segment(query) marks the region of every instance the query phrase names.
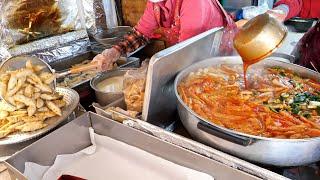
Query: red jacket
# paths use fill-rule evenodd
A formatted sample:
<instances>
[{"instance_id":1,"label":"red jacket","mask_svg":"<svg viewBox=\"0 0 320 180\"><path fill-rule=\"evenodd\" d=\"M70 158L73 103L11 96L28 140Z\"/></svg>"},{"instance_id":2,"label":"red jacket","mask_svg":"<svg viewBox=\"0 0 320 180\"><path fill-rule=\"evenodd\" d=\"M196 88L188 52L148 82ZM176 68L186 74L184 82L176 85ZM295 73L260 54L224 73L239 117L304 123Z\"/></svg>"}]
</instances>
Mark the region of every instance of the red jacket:
<instances>
[{"instance_id":1,"label":"red jacket","mask_svg":"<svg viewBox=\"0 0 320 180\"><path fill-rule=\"evenodd\" d=\"M180 33L179 42L180 42L199 34L215 27L223 26L224 18L220 10L214 5L212 0L182 0L180 11L180 21L181 25L179 35ZM155 18L154 10L154 6L152 2L148 1L147 6L142 17L140 19L138 23L135 27L140 33L149 38L153 38L154 32L158 28L158 24ZM174 17L175 4L178 0L167 0L159 3L162 14L161 23L165 28L171 27Z\"/></svg>"},{"instance_id":2,"label":"red jacket","mask_svg":"<svg viewBox=\"0 0 320 180\"><path fill-rule=\"evenodd\" d=\"M280 0L274 5L277 6L281 4L284 4L288 6L289 6L289 13L287 17L287 19L297 16L301 17L302 18L320 18L320 0Z\"/></svg>"}]
</instances>

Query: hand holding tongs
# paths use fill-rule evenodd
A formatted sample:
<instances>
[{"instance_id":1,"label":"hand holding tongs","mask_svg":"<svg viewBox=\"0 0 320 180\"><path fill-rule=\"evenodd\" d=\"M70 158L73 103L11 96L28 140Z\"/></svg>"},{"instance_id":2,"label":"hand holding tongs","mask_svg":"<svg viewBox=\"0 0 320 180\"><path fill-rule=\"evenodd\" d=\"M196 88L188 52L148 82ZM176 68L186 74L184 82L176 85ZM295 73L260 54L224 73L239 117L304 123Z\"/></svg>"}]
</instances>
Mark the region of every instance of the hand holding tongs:
<instances>
[{"instance_id":1,"label":"hand holding tongs","mask_svg":"<svg viewBox=\"0 0 320 180\"><path fill-rule=\"evenodd\" d=\"M70 74L74 74L82 72L91 70L98 69L98 62L93 62L83 65L75 67L73 67L64 71L60 72L56 72L55 75L56 73L56 78L64 77Z\"/></svg>"},{"instance_id":2,"label":"hand holding tongs","mask_svg":"<svg viewBox=\"0 0 320 180\"><path fill-rule=\"evenodd\" d=\"M8 71L13 70L24 68L27 61L31 61L32 65L38 65L44 67L42 70L44 72L48 72L56 75L56 79L57 78L63 77L70 74L78 73L90 70L98 69L98 63L96 62L92 62L88 64L70 68L70 69L60 72L56 72L55 70L51 68L51 66L44 61L36 57L21 56L17 56L9 59L3 62L0 67L0 74Z\"/></svg>"}]
</instances>

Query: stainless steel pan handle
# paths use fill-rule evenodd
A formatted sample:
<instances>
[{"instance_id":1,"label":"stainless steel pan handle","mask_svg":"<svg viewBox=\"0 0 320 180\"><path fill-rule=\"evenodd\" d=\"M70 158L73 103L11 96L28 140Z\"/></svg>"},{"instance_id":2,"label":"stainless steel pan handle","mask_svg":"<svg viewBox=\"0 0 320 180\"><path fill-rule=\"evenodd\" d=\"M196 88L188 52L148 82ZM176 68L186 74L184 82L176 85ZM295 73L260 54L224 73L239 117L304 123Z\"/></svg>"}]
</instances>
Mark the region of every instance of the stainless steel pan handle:
<instances>
[{"instance_id":1,"label":"stainless steel pan handle","mask_svg":"<svg viewBox=\"0 0 320 180\"><path fill-rule=\"evenodd\" d=\"M218 128L213 126L208 123L201 121L199 121L197 125L197 127L198 129L210 134L218 137L231 142L235 143L239 145L246 146L250 145L254 143L254 140L250 138L245 137L237 135L235 135L224 132Z\"/></svg>"}]
</instances>

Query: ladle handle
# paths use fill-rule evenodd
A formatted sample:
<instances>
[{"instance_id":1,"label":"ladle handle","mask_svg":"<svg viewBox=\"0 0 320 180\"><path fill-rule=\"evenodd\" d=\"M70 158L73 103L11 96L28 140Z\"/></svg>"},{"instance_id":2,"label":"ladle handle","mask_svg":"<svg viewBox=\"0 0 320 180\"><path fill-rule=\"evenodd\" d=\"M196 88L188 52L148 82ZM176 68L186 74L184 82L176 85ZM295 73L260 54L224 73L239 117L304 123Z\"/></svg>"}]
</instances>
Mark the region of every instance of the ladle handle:
<instances>
[{"instance_id":1,"label":"ladle handle","mask_svg":"<svg viewBox=\"0 0 320 180\"><path fill-rule=\"evenodd\" d=\"M96 69L97 69L98 65L98 62L95 62L91 63L84 65L72 68L70 68L69 73L73 74L75 73L79 73L85 71Z\"/></svg>"}]
</instances>

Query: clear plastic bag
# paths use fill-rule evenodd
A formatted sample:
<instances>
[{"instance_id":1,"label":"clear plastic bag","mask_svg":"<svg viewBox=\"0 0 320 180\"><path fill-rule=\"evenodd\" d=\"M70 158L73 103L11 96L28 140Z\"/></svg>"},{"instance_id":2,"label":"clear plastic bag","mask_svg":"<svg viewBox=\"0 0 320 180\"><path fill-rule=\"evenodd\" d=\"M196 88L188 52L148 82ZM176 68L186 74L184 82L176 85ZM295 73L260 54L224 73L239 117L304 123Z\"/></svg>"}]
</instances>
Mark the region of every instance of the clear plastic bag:
<instances>
[{"instance_id":1,"label":"clear plastic bag","mask_svg":"<svg viewBox=\"0 0 320 180\"><path fill-rule=\"evenodd\" d=\"M148 66L148 61L144 61L139 69L135 70L129 70L124 76L124 80L123 89L125 102L127 106L127 110L133 111L142 112L145 90L146 78Z\"/></svg>"},{"instance_id":2,"label":"clear plastic bag","mask_svg":"<svg viewBox=\"0 0 320 180\"><path fill-rule=\"evenodd\" d=\"M219 49L219 55L221 56L225 56L234 55L236 52L234 48L233 43L234 38L238 31L238 29L235 23L232 20L232 22L226 25L223 31L223 32Z\"/></svg>"},{"instance_id":3,"label":"clear plastic bag","mask_svg":"<svg viewBox=\"0 0 320 180\"><path fill-rule=\"evenodd\" d=\"M219 48L219 56L227 56L235 54L235 52L233 44L233 40L235 36L238 31L238 29L235 23L231 17L224 9L221 4L217 0L213 0L214 2L212 3L216 4L218 9L220 9L223 14L224 18L224 27L222 36Z\"/></svg>"},{"instance_id":4,"label":"clear plastic bag","mask_svg":"<svg viewBox=\"0 0 320 180\"><path fill-rule=\"evenodd\" d=\"M268 11L269 10L269 6L268 6L267 2L264 2L262 5L258 6L250 6L242 8L243 12L243 18L249 20L255 17Z\"/></svg>"}]
</instances>

